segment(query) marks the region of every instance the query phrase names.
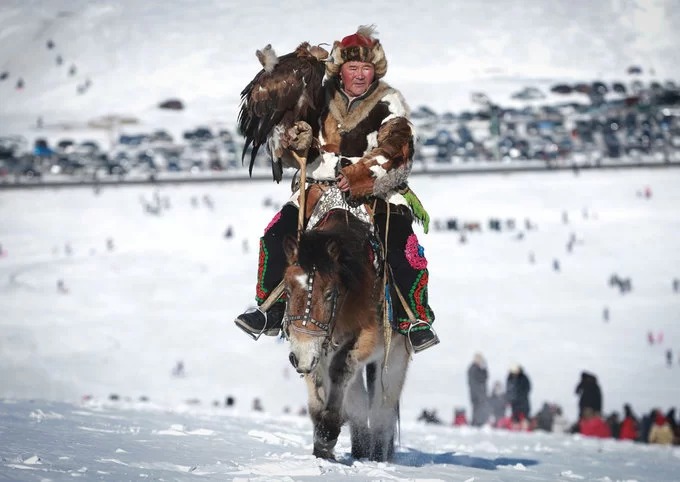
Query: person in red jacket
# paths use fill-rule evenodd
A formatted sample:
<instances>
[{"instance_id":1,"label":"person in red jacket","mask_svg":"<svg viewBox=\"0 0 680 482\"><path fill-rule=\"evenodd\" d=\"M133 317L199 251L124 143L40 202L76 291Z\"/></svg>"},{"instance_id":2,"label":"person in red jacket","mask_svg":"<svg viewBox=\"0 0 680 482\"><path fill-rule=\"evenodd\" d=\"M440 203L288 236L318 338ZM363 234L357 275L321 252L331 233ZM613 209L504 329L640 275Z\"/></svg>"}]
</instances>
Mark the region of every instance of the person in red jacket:
<instances>
[{"instance_id":1,"label":"person in red jacket","mask_svg":"<svg viewBox=\"0 0 680 482\"><path fill-rule=\"evenodd\" d=\"M619 437L622 440L637 440L639 436L638 431L638 421L629 404L624 404L624 418L620 426L620 430Z\"/></svg>"},{"instance_id":2,"label":"person in red jacket","mask_svg":"<svg viewBox=\"0 0 680 482\"><path fill-rule=\"evenodd\" d=\"M583 411L583 415L579 423L579 432L583 435L592 437L607 438L611 438L611 432L609 427L599 414L595 413L590 407L586 407Z\"/></svg>"}]
</instances>

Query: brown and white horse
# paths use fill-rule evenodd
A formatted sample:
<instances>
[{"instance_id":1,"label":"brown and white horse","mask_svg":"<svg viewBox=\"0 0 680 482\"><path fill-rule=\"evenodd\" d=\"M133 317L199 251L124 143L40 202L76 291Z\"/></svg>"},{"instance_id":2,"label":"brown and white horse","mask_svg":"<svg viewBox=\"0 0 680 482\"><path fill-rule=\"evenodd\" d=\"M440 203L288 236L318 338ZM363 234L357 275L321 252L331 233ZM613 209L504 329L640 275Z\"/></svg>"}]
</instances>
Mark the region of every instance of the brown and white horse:
<instances>
[{"instance_id":1,"label":"brown and white horse","mask_svg":"<svg viewBox=\"0 0 680 482\"><path fill-rule=\"evenodd\" d=\"M383 330L383 297L384 283L376 268L375 242L369 225L344 210L332 210L311 230L301 233L299 241L292 237L283 241L288 263L284 279L287 301L284 331L290 343L290 362L306 380L309 411L314 427L314 455L328 459L334 459L334 449L343 424L349 422L352 457L381 461L389 460L393 456L399 402L410 358L405 338L391 329Z\"/></svg>"}]
</instances>

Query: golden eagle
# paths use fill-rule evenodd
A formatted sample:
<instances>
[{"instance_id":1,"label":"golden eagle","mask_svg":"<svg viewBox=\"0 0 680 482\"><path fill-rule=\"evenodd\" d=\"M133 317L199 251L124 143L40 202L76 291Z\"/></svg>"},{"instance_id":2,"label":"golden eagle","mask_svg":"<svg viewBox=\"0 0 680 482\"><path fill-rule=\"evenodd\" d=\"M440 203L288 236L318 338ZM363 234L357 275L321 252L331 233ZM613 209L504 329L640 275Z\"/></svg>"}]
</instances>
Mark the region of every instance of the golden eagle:
<instances>
[{"instance_id":1,"label":"golden eagle","mask_svg":"<svg viewBox=\"0 0 680 482\"><path fill-rule=\"evenodd\" d=\"M290 129L299 121L303 121L312 126L316 126L323 101L323 91L322 84L325 71L325 60L328 56L328 51L318 46L312 46L307 42L303 42L291 53L278 57L270 45L255 53L263 68L241 92L241 102L238 117L238 131L246 139L242 155L243 163L248 148L252 145L249 172L251 176L255 159L260 146L265 145L272 159L272 169L273 177L276 182L281 181L283 168L281 160L283 153L282 142Z\"/></svg>"}]
</instances>

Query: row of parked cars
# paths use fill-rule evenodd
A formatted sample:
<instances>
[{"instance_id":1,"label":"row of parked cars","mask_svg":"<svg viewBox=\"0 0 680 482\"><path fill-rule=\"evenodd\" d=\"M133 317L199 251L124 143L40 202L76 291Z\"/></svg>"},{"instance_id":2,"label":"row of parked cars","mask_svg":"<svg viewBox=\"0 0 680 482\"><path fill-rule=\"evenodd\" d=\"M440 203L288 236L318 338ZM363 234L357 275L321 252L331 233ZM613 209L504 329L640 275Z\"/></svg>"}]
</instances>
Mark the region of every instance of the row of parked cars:
<instances>
[{"instance_id":1,"label":"row of parked cars","mask_svg":"<svg viewBox=\"0 0 680 482\"><path fill-rule=\"evenodd\" d=\"M416 108L416 123L422 139L417 156L420 160L442 163L482 160L495 160L510 161L536 159L545 161L614 159L628 158L635 159L676 160L680 155L680 92L669 82L666 87L659 85L653 90L644 91L634 96L614 96L601 102L580 103L576 102L560 102L550 105L530 105L520 108L488 104L477 111L458 114L446 113L440 116L427 107ZM602 92L611 92L603 83Z\"/></svg>"},{"instance_id":2,"label":"row of parked cars","mask_svg":"<svg viewBox=\"0 0 680 482\"><path fill-rule=\"evenodd\" d=\"M183 133L181 141L174 138L168 131L161 129L149 133L121 134L112 149L106 149L95 140L76 141L72 139L60 139L52 145L44 138L36 139L33 146L29 146L27 140L21 136L0 137L0 176L13 175L28 178L38 178L44 174L92 177L107 175L122 177L130 175L151 175L161 172L179 172L220 171L240 168L241 164L233 134L227 130L212 131L204 126Z\"/></svg>"},{"instance_id":3,"label":"row of parked cars","mask_svg":"<svg viewBox=\"0 0 680 482\"><path fill-rule=\"evenodd\" d=\"M493 105L484 94L475 94L480 107L479 111L449 112L440 114L425 105L414 110L412 117L419 133L420 141L417 145L416 161L426 163L541 160L549 162L564 160L633 159L680 160L680 91L669 83L641 91L634 96L611 96L601 103L558 102L518 107ZM0 137L0 177L36 178L44 174L80 176L114 176L151 175L161 172L187 172L244 170L241 162L242 140L228 129L214 129L200 126L183 132L178 139L163 129L142 133L122 133L110 149L92 140L59 139L51 145L47 139L37 139L32 147L22 136ZM588 88L620 94L622 89L613 84L609 87L594 83ZM263 148L258 154L256 164L268 169L269 160Z\"/></svg>"}]
</instances>

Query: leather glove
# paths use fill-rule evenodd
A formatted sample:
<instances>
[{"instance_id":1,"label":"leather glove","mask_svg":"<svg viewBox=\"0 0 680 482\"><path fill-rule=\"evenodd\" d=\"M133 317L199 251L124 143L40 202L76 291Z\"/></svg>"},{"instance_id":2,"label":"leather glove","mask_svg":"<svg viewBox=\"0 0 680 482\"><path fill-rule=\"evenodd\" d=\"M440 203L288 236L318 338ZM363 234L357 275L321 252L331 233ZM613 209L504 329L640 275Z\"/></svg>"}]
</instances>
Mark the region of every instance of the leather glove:
<instances>
[{"instance_id":1,"label":"leather glove","mask_svg":"<svg viewBox=\"0 0 680 482\"><path fill-rule=\"evenodd\" d=\"M299 152L306 152L311 147L312 143L313 135L311 126L304 121L297 121L293 126L288 129L285 133L282 140L282 144L285 148Z\"/></svg>"}]
</instances>

